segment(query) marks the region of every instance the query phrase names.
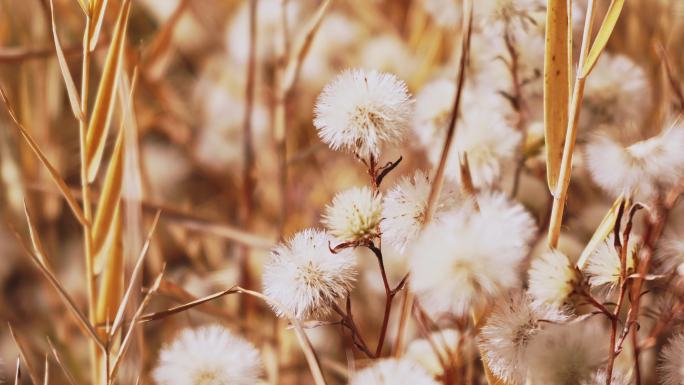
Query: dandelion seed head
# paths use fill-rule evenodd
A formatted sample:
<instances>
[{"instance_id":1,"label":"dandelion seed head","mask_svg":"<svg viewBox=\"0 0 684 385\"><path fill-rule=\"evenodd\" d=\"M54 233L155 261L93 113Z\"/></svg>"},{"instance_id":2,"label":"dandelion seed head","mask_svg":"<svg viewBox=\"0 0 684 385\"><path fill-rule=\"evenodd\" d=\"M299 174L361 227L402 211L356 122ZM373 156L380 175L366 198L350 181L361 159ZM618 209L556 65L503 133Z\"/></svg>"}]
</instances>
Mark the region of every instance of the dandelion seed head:
<instances>
[{"instance_id":1,"label":"dandelion seed head","mask_svg":"<svg viewBox=\"0 0 684 385\"><path fill-rule=\"evenodd\" d=\"M327 206L323 221L332 234L344 241L360 241L373 239L379 235L378 231L382 215L382 197L374 194L368 187L355 187L339 193L333 199L332 204Z\"/></svg>"},{"instance_id":2,"label":"dandelion seed head","mask_svg":"<svg viewBox=\"0 0 684 385\"><path fill-rule=\"evenodd\" d=\"M353 376L349 385L438 385L438 383L421 367L406 359L385 359L376 362L371 366L360 371Z\"/></svg>"},{"instance_id":3,"label":"dandelion seed head","mask_svg":"<svg viewBox=\"0 0 684 385\"><path fill-rule=\"evenodd\" d=\"M429 175L422 171L417 171L411 178L405 177L387 193L383 201L382 220L380 224L383 240L391 244L401 253L405 251L407 244L417 238L422 228L425 217L431 187ZM433 221L438 221L443 212L454 206L457 194L452 186L445 186L439 197Z\"/></svg>"},{"instance_id":4,"label":"dandelion seed head","mask_svg":"<svg viewBox=\"0 0 684 385\"><path fill-rule=\"evenodd\" d=\"M371 156L378 157L382 143L394 144L402 141L408 127L413 108L413 101L404 82L400 80L394 75L373 70L354 69L344 71L325 87L316 102L314 124L322 141L329 145L334 150L345 150L365 159Z\"/></svg>"},{"instance_id":5,"label":"dandelion seed head","mask_svg":"<svg viewBox=\"0 0 684 385\"><path fill-rule=\"evenodd\" d=\"M356 262L353 252L349 249L344 249L335 254L329 249L340 242L324 231L312 229L307 229L297 233L286 243L278 245L271 253L271 260L265 265L263 275L264 293L284 306L286 311L299 319L327 314L330 310L330 305L346 295L352 289L356 275ZM287 315L279 306L272 305L274 312L281 317Z\"/></svg>"},{"instance_id":6,"label":"dandelion seed head","mask_svg":"<svg viewBox=\"0 0 684 385\"><path fill-rule=\"evenodd\" d=\"M622 127L637 126L642 123L650 107L651 93L650 85L643 69L625 56L606 54L601 57L592 71L592 76L587 80L583 102L581 120L581 127L595 127L603 124L618 125Z\"/></svg>"},{"instance_id":7,"label":"dandelion seed head","mask_svg":"<svg viewBox=\"0 0 684 385\"><path fill-rule=\"evenodd\" d=\"M684 333L679 333L670 338L667 344L660 353L660 357L658 369L663 385L681 385L684 381Z\"/></svg>"},{"instance_id":8,"label":"dandelion seed head","mask_svg":"<svg viewBox=\"0 0 684 385\"><path fill-rule=\"evenodd\" d=\"M453 103L456 91L456 87L453 81L445 78L442 78L432 81L424 86L416 96L416 108L413 121L413 130L419 140L420 144L426 148L439 145L440 140L443 141L453 108Z\"/></svg>"},{"instance_id":9,"label":"dandelion seed head","mask_svg":"<svg viewBox=\"0 0 684 385\"><path fill-rule=\"evenodd\" d=\"M680 150L684 142L684 125L674 125L657 136L625 146L606 136L598 137L587 146L586 152L588 164L593 180L602 188L613 196L617 196L623 193L647 197L651 195L661 186L671 186L677 183L684 175L684 153Z\"/></svg>"},{"instance_id":10,"label":"dandelion seed head","mask_svg":"<svg viewBox=\"0 0 684 385\"><path fill-rule=\"evenodd\" d=\"M535 302L559 307L565 304L568 298L575 288L580 282L580 276L572 266L567 256L558 250L549 250L537 259L533 261L529 273L529 292Z\"/></svg>"},{"instance_id":11,"label":"dandelion seed head","mask_svg":"<svg viewBox=\"0 0 684 385\"><path fill-rule=\"evenodd\" d=\"M674 226L670 225L666 229L656 249L656 257L659 263L659 269L664 275L674 271L680 276L684 276L684 229L682 225Z\"/></svg>"},{"instance_id":12,"label":"dandelion seed head","mask_svg":"<svg viewBox=\"0 0 684 385\"><path fill-rule=\"evenodd\" d=\"M599 244L588 260L585 271L589 276L589 284L596 287L603 286L607 286L611 288L618 284L620 276L621 266L620 257L614 245L614 236L612 233L608 238ZM638 251L639 237L633 233L630 237L626 257L626 267L629 274L634 271L634 254Z\"/></svg>"},{"instance_id":13,"label":"dandelion seed head","mask_svg":"<svg viewBox=\"0 0 684 385\"><path fill-rule=\"evenodd\" d=\"M473 307L481 306L493 296L504 290L519 286L518 272L519 264L529 250L529 240L534 232L535 226L531 217L519 204L508 201L497 194L478 197L479 212L472 202L467 202L461 206L444 214L438 223L431 223L418 238L411 248L411 284L421 304L429 313L437 315L444 314L464 315Z\"/></svg>"},{"instance_id":14,"label":"dandelion seed head","mask_svg":"<svg viewBox=\"0 0 684 385\"><path fill-rule=\"evenodd\" d=\"M595 343L605 338L605 331L597 320L592 319L587 321L577 322L571 322L566 324L548 325L531 340L527 354L528 370L528 378L532 383L549 384L560 384L575 383L583 381L602 364L607 356L607 346Z\"/></svg>"},{"instance_id":15,"label":"dandelion seed head","mask_svg":"<svg viewBox=\"0 0 684 385\"><path fill-rule=\"evenodd\" d=\"M525 357L530 340L541 330L544 322L561 322L566 320L567 316L552 307L533 304L532 299L528 295L519 292L503 298L498 301L480 333L478 344L486 359L492 372L507 383L520 385L524 384L524 380L527 372L527 365Z\"/></svg>"},{"instance_id":16,"label":"dandelion seed head","mask_svg":"<svg viewBox=\"0 0 684 385\"><path fill-rule=\"evenodd\" d=\"M159 385L252 385L258 382L262 371L262 366L259 352L251 343L220 326L216 325L195 329L184 329L171 344L166 346L161 350L157 367L153 371L154 380Z\"/></svg>"}]
</instances>

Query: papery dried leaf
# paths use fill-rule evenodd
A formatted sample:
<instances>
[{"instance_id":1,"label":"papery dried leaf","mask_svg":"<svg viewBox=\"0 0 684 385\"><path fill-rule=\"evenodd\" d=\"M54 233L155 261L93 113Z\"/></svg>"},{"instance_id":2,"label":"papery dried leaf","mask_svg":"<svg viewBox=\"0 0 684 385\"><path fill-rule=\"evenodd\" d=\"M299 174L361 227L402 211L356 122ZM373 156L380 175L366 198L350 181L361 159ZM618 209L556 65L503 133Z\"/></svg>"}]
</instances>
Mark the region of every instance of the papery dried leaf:
<instances>
[{"instance_id":1,"label":"papery dried leaf","mask_svg":"<svg viewBox=\"0 0 684 385\"><path fill-rule=\"evenodd\" d=\"M611 35L618 20L624 5L625 0L612 0L608 10L601 25L585 61L585 62L581 67L581 77L586 77L592 71L600 56L604 50Z\"/></svg>"},{"instance_id":2,"label":"papery dried leaf","mask_svg":"<svg viewBox=\"0 0 684 385\"><path fill-rule=\"evenodd\" d=\"M128 17L130 9L130 0L125 0L121 8L114 31L97 93L93 110L88 129L86 141L86 160L88 181L92 182L96 177L102 159L112 114L114 109L115 96L120 68L122 60Z\"/></svg>"},{"instance_id":3,"label":"papery dried leaf","mask_svg":"<svg viewBox=\"0 0 684 385\"><path fill-rule=\"evenodd\" d=\"M85 117L81 108L81 104L80 97L70 72L58 37L55 20L54 5L52 0L49 1L51 17L52 30L57 58L60 70L62 74L73 114L80 121L85 121Z\"/></svg>"},{"instance_id":4,"label":"papery dried leaf","mask_svg":"<svg viewBox=\"0 0 684 385\"><path fill-rule=\"evenodd\" d=\"M606 214L592 236L579 258L576 265L579 269L583 269L589 258L599 244L606 239L614 229L618 214L623 203L624 198L620 195L615 201L612 206Z\"/></svg>"},{"instance_id":5,"label":"papery dried leaf","mask_svg":"<svg viewBox=\"0 0 684 385\"><path fill-rule=\"evenodd\" d=\"M547 8L545 48L544 79L544 130L546 146L547 183L551 193L555 194L559 176L568 121L570 71L569 58L571 46L568 38L570 25L568 21L568 8L566 0L549 0Z\"/></svg>"}]
</instances>

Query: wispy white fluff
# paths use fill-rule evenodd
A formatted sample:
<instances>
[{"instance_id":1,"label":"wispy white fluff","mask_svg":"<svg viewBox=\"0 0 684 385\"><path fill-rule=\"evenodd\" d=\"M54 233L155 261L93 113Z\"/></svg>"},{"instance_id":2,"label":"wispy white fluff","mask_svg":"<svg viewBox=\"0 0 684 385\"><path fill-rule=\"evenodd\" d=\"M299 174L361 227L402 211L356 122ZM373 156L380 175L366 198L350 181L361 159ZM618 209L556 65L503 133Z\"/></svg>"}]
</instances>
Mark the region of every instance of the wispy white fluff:
<instances>
[{"instance_id":1,"label":"wispy white fluff","mask_svg":"<svg viewBox=\"0 0 684 385\"><path fill-rule=\"evenodd\" d=\"M158 385L251 385L257 383L262 371L262 366L259 352L251 343L220 326L216 325L197 329L184 329L172 344L166 346L161 350L158 364L152 374L155 381Z\"/></svg>"},{"instance_id":2,"label":"wispy white fluff","mask_svg":"<svg viewBox=\"0 0 684 385\"><path fill-rule=\"evenodd\" d=\"M513 28L514 32L530 27L534 23L533 18L535 13L543 13L545 1L541 0L493 0L489 1L482 1L474 3L474 17L476 21L485 31L494 35L500 35L504 27Z\"/></svg>"},{"instance_id":3,"label":"wispy white fluff","mask_svg":"<svg viewBox=\"0 0 684 385\"><path fill-rule=\"evenodd\" d=\"M345 150L364 158L371 156L378 157L382 143L396 143L401 141L408 127L413 105L413 101L408 91L406 84L394 75L373 70L354 69L344 71L325 87L316 102L314 123L320 138L334 150Z\"/></svg>"},{"instance_id":4,"label":"wispy white fluff","mask_svg":"<svg viewBox=\"0 0 684 385\"><path fill-rule=\"evenodd\" d=\"M354 241L369 240L377 236L381 218L382 208L382 197L374 194L368 187L355 187L339 193L333 198L332 204L327 206L323 221L333 235L345 241Z\"/></svg>"},{"instance_id":5,"label":"wispy white fluff","mask_svg":"<svg viewBox=\"0 0 684 385\"><path fill-rule=\"evenodd\" d=\"M281 5L281 0L258 0L257 5L257 38L255 55L258 61L273 59L276 53L276 40L272 37L280 32L282 20ZM247 64L249 53L249 29L250 25L249 2L243 2L234 15L226 31L226 40L228 52L235 61L241 64ZM296 25L302 10L300 1L287 2L286 9L286 14L290 26Z\"/></svg>"},{"instance_id":6,"label":"wispy white fluff","mask_svg":"<svg viewBox=\"0 0 684 385\"><path fill-rule=\"evenodd\" d=\"M451 28L457 26L461 20L462 7L458 2L451 0L423 0L421 3L426 11L434 20L439 26Z\"/></svg>"},{"instance_id":7,"label":"wispy white fluff","mask_svg":"<svg viewBox=\"0 0 684 385\"><path fill-rule=\"evenodd\" d=\"M529 273L529 292L535 302L560 307L564 305L575 288L580 282L580 276L574 268L566 255L557 250L549 250L533 261Z\"/></svg>"},{"instance_id":8,"label":"wispy white fluff","mask_svg":"<svg viewBox=\"0 0 684 385\"><path fill-rule=\"evenodd\" d=\"M530 215L518 204L508 201L499 194L478 197L479 213L471 202L445 213L439 223L434 223L428 226L414 244L411 250L411 286L415 291L421 304L432 314L450 313L457 315L464 315L474 306L479 306L502 290L519 286L518 266L529 250L529 241L535 231L535 224Z\"/></svg>"},{"instance_id":9,"label":"wispy white fluff","mask_svg":"<svg viewBox=\"0 0 684 385\"><path fill-rule=\"evenodd\" d=\"M356 275L356 262L352 250L346 248L335 254L329 248L341 242L322 230L306 229L294 235L289 241L274 248L271 253L271 260L264 266L263 281L265 294L282 304L293 316L300 319L328 313L332 303L345 296L352 289ZM274 304L273 309L279 316L285 316L284 311Z\"/></svg>"},{"instance_id":10,"label":"wispy white fluff","mask_svg":"<svg viewBox=\"0 0 684 385\"><path fill-rule=\"evenodd\" d=\"M583 101L581 120L581 125L591 129L603 124L617 125L623 128L638 127L647 115L651 104L651 91L649 82L643 69L626 56L606 54L602 56L596 65L586 83L585 94Z\"/></svg>"},{"instance_id":11,"label":"wispy white fluff","mask_svg":"<svg viewBox=\"0 0 684 385\"><path fill-rule=\"evenodd\" d=\"M656 249L656 255L659 265L659 269L664 275L674 271L680 276L684 276L684 226L673 223L668 225Z\"/></svg>"},{"instance_id":12,"label":"wispy white fluff","mask_svg":"<svg viewBox=\"0 0 684 385\"><path fill-rule=\"evenodd\" d=\"M385 359L376 362L371 366L356 373L350 381L350 385L439 385L436 381L419 366L408 360L404 359Z\"/></svg>"},{"instance_id":13,"label":"wispy white fluff","mask_svg":"<svg viewBox=\"0 0 684 385\"><path fill-rule=\"evenodd\" d=\"M684 333L680 333L670 338L667 345L663 349L660 355L660 360L658 370L663 385L681 385L684 381Z\"/></svg>"},{"instance_id":14,"label":"wispy white fluff","mask_svg":"<svg viewBox=\"0 0 684 385\"><path fill-rule=\"evenodd\" d=\"M684 142L684 124L679 124L665 130L657 136L638 142L626 147L612 139L602 136L595 139L588 145L586 150L589 169L593 179L596 183L609 193L614 196L624 193L646 196L653 194L660 186L667 187L678 183L684 175L684 153L681 149Z\"/></svg>"},{"instance_id":15,"label":"wispy white fluff","mask_svg":"<svg viewBox=\"0 0 684 385\"><path fill-rule=\"evenodd\" d=\"M417 238L423 225L426 207L431 188L430 178L424 171L417 171L412 178L404 177L386 195L383 202L381 228L383 240L393 245L398 251L403 253L408 243ZM441 192L433 220L438 221L441 214L455 205L456 193L453 188L447 187Z\"/></svg>"},{"instance_id":16,"label":"wispy white fluff","mask_svg":"<svg viewBox=\"0 0 684 385\"><path fill-rule=\"evenodd\" d=\"M616 367L613 371L611 378L611 385L633 385L632 377L626 373L619 371ZM606 370L599 370L588 380L582 382L582 385L605 385L608 377Z\"/></svg>"},{"instance_id":17,"label":"wispy white fluff","mask_svg":"<svg viewBox=\"0 0 684 385\"><path fill-rule=\"evenodd\" d=\"M372 68L381 71L394 73L403 78L407 78L415 73L416 66L419 62L406 43L396 34L386 33L370 39L365 43L360 54L360 63L366 68Z\"/></svg>"},{"instance_id":18,"label":"wispy white fluff","mask_svg":"<svg viewBox=\"0 0 684 385\"><path fill-rule=\"evenodd\" d=\"M496 91L479 87L470 87L463 90L462 116L457 123L457 127L449 157L447 161L446 174L450 179L459 182L461 177L460 166L460 157L467 152L473 184L477 187L491 186L498 180L502 173L504 163L512 161L515 156L522 135L512 127L506 115L510 112L510 108L505 105L503 98L498 95ZM434 133L435 144L427 146L428 158L434 165L439 162L451 112L450 108L444 117L435 116L436 122L441 121L443 125ZM446 93L446 86L440 86L445 89L439 93Z\"/></svg>"},{"instance_id":19,"label":"wispy white fluff","mask_svg":"<svg viewBox=\"0 0 684 385\"><path fill-rule=\"evenodd\" d=\"M567 324L549 325L532 339L529 346L528 355L528 379L534 384L568 384L581 382L588 379L592 373L602 365L607 355L608 344L596 342L605 340L606 332L602 327L599 319L591 319L583 322L572 322Z\"/></svg>"},{"instance_id":20,"label":"wispy white fluff","mask_svg":"<svg viewBox=\"0 0 684 385\"><path fill-rule=\"evenodd\" d=\"M446 329L431 333L428 337L414 340L408 345L404 356L407 359L415 362L423 368L434 377L442 375L445 371L440 362L448 362L453 354L454 348L458 346L461 335L456 329ZM471 349L472 347L466 338L464 349Z\"/></svg>"},{"instance_id":21,"label":"wispy white fluff","mask_svg":"<svg viewBox=\"0 0 684 385\"><path fill-rule=\"evenodd\" d=\"M416 97L416 107L413 119L413 130L419 140L420 144L426 148L434 146L438 147L443 143L453 106L456 89L454 81L446 78L440 78L425 84Z\"/></svg>"},{"instance_id":22,"label":"wispy white fluff","mask_svg":"<svg viewBox=\"0 0 684 385\"><path fill-rule=\"evenodd\" d=\"M487 318L486 324L482 329L479 336L479 346L492 371L497 377L504 379L507 384L523 385L527 371L526 356L528 345L533 336L540 332L545 322L560 322L568 319L565 315L553 308L546 306L534 305L530 297L520 292L499 300L493 311Z\"/></svg>"},{"instance_id":23,"label":"wispy white fluff","mask_svg":"<svg viewBox=\"0 0 684 385\"><path fill-rule=\"evenodd\" d=\"M588 260L585 271L589 276L589 282L591 286L605 286L613 287L619 283L621 265L620 258L614 246L614 236L612 233L607 239L599 244ZM639 237L633 234L630 237L626 257L626 266L628 275L632 273L634 269L634 254L638 251Z\"/></svg>"}]
</instances>

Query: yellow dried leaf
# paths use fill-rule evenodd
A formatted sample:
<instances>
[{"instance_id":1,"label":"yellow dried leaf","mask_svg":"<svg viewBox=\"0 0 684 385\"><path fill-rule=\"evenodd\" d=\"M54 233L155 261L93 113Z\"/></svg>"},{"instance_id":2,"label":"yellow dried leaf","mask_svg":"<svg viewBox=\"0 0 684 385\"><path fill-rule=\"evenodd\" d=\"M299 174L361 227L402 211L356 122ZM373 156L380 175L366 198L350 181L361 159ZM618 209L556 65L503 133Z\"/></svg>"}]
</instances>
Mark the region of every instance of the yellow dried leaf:
<instances>
[{"instance_id":1,"label":"yellow dried leaf","mask_svg":"<svg viewBox=\"0 0 684 385\"><path fill-rule=\"evenodd\" d=\"M606 239L613 230L617 219L618 212L623 201L623 196L619 196L615 201L612 206L606 214L595 231L592 237L581 254L576 264L578 268L582 269L585 265L589 257L600 243Z\"/></svg>"},{"instance_id":2,"label":"yellow dried leaf","mask_svg":"<svg viewBox=\"0 0 684 385\"><path fill-rule=\"evenodd\" d=\"M609 39L618 20L624 5L624 0L612 0L608 10L605 16L590 50L585 62L582 66L581 77L586 77L592 70L597 62L599 57L605 48Z\"/></svg>"},{"instance_id":3,"label":"yellow dried leaf","mask_svg":"<svg viewBox=\"0 0 684 385\"><path fill-rule=\"evenodd\" d=\"M81 108L80 97L68 67L57 33L53 1L50 0L49 4L50 6L52 30L56 52L59 65L65 84L72 111L75 117L80 121L84 121L85 117Z\"/></svg>"},{"instance_id":4,"label":"yellow dried leaf","mask_svg":"<svg viewBox=\"0 0 684 385\"><path fill-rule=\"evenodd\" d=\"M567 0L549 0L547 10L546 38L544 72L544 128L546 147L547 169L547 181L549 189L553 193L555 192L559 177L568 118L570 73L569 59L570 55L568 12Z\"/></svg>"},{"instance_id":5,"label":"yellow dried leaf","mask_svg":"<svg viewBox=\"0 0 684 385\"><path fill-rule=\"evenodd\" d=\"M99 251L101 252L95 256L105 261L97 303L96 318L96 323L101 324L108 322L111 324L114 320L119 307L119 303L123 295L123 280L124 276L123 269L123 243L122 236L123 232L122 219L120 211L120 204L117 204L112 221L111 229L108 234L105 246Z\"/></svg>"},{"instance_id":6,"label":"yellow dried leaf","mask_svg":"<svg viewBox=\"0 0 684 385\"><path fill-rule=\"evenodd\" d=\"M124 128L122 128L119 133L106 174L101 194L98 201L97 211L95 217L92 230L93 244L93 255L98 256L114 223L113 219L115 211L120 201L123 181ZM102 264L97 258L94 265L96 274L99 274Z\"/></svg>"},{"instance_id":7,"label":"yellow dried leaf","mask_svg":"<svg viewBox=\"0 0 684 385\"><path fill-rule=\"evenodd\" d=\"M125 40L125 34L130 6L130 0L125 0L122 6L117 21L106 60L105 65L98 89L86 139L86 160L88 179L91 183L95 178L101 162L114 105L118 74L122 59Z\"/></svg>"}]
</instances>

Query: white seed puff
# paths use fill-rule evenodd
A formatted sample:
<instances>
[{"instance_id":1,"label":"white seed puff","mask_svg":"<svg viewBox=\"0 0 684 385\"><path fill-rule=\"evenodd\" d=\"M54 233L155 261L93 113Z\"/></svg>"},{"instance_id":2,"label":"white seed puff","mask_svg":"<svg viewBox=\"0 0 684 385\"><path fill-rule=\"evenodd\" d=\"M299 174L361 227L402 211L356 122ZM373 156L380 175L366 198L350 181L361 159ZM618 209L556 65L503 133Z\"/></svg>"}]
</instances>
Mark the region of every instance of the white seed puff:
<instances>
[{"instance_id":1,"label":"white seed puff","mask_svg":"<svg viewBox=\"0 0 684 385\"><path fill-rule=\"evenodd\" d=\"M379 72L375 70L354 69L344 71L325 87L316 102L314 124L322 141L329 145L334 150L344 150L366 159L371 156L378 158L382 143L397 143L402 140L408 127L413 108L413 101L405 83L392 74Z\"/></svg>"},{"instance_id":2,"label":"white seed puff","mask_svg":"<svg viewBox=\"0 0 684 385\"><path fill-rule=\"evenodd\" d=\"M529 296L523 293L515 293L499 300L487 320L479 335L479 345L493 373L510 384L523 385L527 370L526 356L528 345L533 336L541 331L544 322L560 322L566 320L567 316L552 307L534 304Z\"/></svg>"},{"instance_id":3,"label":"white seed puff","mask_svg":"<svg viewBox=\"0 0 684 385\"><path fill-rule=\"evenodd\" d=\"M166 346L161 350L158 364L152 374L157 385L252 385L258 382L262 369L262 365L259 352L251 343L235 335L228 330L217 325L194 329L184 329L171 344Z\"/></svg>"},{"instance_id":4,"label":"white seed puff","mask_svg":"<svg viewBox=\"0 0 684 385\"><path fill-rule=\"evenodd\" d=\"M681 385L684 381L684 333L680 333L670 338L666 347L662 351L660 357L660 361L658 369L663 385Z\"/></svg>"},{"instance_id":5,"label":"white seed puff","mask_svg":"<svg viewBox=\"0 0 684 385\"><path fill-rule=\"evenodd\" d=\"M355 241L370 240L379 235L378 230L381 219L382 207L382 196L373 194L369 187L355 187L339 193L333 199L332 204L326 207L326 212L323 218L323 222L328 228L332 234L344 241Z\"/></svg>"},{"instance_id":6,"label":"white seed puff","mask_svg":"<svg viewBox=\"0 0 684 385\"><path fill-rule=\"evenodd\" d=\"M431 187L429 175L422 171L418 171L411 177L403 177L386 195L383 202L382 220L380 224L383 240L391 244L401 253L405 251L407 244L417 238L422 228ZM440 216L454 206L457 196L452 186L445 186L436 205L436 211L432 221L439 221Z\"/></svg>"},{"instance_id":7,"label":"white seed puff","mask_svg":"<svg viewBox=\"0 0 684 385\"><path fill-rule=\"evenodd\" d=\"M385 359L376 362L374 365L360 371L353 376L349 385L438 385L438 383L418 365L406 359Z\"/></svg>"},{"instance_id":8,"label":"white seed puff","mask_svg":"<svg viewBox=\"0 0 684 385\"><path fill-rule=\"evenodd\" d=\"M533 261L529 273L529 292L535 302L560 307L565 304L568 298L575 288L580 282L581 277L571 264L567 256L557 250L549 250Z\"/></svg>"},{"instance_id":9,"label":"white seed puff","mask_svg":"<svg viewBox=\"0 0 684 385\"><path fill-rule=\"evenodd\" d=\"M273 304L273 311L280 316L287 316L287 312L296 318L302 319L312 316L324 315L330 311L330 305L345 296L352 289L356 275L356 261L352 250L344 249L335 254L329 249L340 242L325 231L313 229L307 229L297 233L286 243L278 245L271 253L271 260L265 265L263 276L264 293L268 296L281 304L285 309Z\"/></svg>"}]
</instances>

